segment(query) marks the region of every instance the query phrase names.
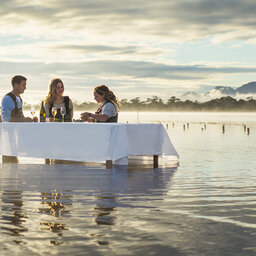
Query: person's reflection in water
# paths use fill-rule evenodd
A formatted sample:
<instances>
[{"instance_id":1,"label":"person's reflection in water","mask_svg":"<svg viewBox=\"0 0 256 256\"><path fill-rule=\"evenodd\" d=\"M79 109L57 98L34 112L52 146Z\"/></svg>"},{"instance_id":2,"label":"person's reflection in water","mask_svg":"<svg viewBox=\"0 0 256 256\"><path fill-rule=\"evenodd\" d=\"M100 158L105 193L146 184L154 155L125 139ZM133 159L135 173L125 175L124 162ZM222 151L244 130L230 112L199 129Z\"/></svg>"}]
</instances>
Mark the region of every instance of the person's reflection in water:
<instances>
[{"instance_id":1,"label":"person's reflection in water","mask_svg":"<svg viewBox=\"0 0 256 256\"><path fill-rule=\"evenodd\" d=\"M105 194L101 193L100 195L96 197L96 205L94 208L95 214L94 212L93 216L96 216L95 221L96 225L115 225L115 223L116 217L111 215L115 210L116 206L116 202L117 198L114 194L109 194L111 193ZM104 239L104 235L100 233L94 234L96 233L89 234L97 239L95 240L98 245L107 245L110 243Z\"/></svg>"},{"instance_id":2,"label":"person's reflection in water","mask_svg":"<svg viewBox=\"0 0 256 256\"><path fill-rule=\"evenodd\" d=\"M106 195L102 194L102 195L96 197L97 201L96 206L94 209L96 213L93 215L96 215L95 221L97 225L114 225L115 223L115 218L117 217L111 216L111 211L112 213L115 209L116 201L117 197L111 194Z\"/></svg>"},{"instance_id":3,"label":"person's reflection in water","mask_svg":"<svg viewBox=\"0 0 256 256\"><path fill-rule=\"evenodd\" d=\"M105 189L110 186L109 185L109 184L104 184L107 186L103 189L107 191L104 193L101 192L98 196L94 197L96 198L96 205L94 208L94 212L93 216L97 216L95 218L95 223L98 225L115 225L116 217L112 215L115 210L116 210L117 200L117 196L113 193L112 193L108 190ZM89 234L93 237L95 237L95 242L99 245L109 245L108 241L104 239L104 235L100 233L92 233L94 234ZM109 183L111 184L112 182Z\"/></svg>"},{"instance_id":4,"label":"person's reflection in water","mask_svg":"<svg viewBox=\"0 0 256 256\"><path fill-rule=\"evenodd\" d=\"M5 225L1 225L1 229L8 231L10 231L6 234L18 237L24 236L23 235L23 233L27 231L28 229L23 226L23 225L26 221L27 216L23 209L23 199L22 201L23 196L22 195L23 191L22 191L3 190L2 198L1 215L1 221ZM22 243L23 242L15 238L13 241L18 244Z\"/></svg>"},{"instance_id":5,"label":"person's reflection in water","mask_svg":"<svg viewBox=\"0 0 256 256\"><path fill-rule=\"evenodd\" d=\"M104 180L98 180L98 184L103 188L99 191L99 195L96 198L96 205L94 208L95 224L101 227L102 232L90 234L95 240L98 245L109 245L110 242L106 240L106 230L104 226L117 225L118 208L123 207L127 207L127 209L135 206L127 204L127 200L123 200L127 194L127 188L130 196L130 190L134 196L141 194L145 195L148 194L152 196L160 196L166 192L166 186L178 167L168 168L160 168L156 169L121 166L111 170L111 174L107 175L108 179L104 178Z\"/></svg>"},{"instance_id":6,"label":"person's reflection in water","mask_svg":"<svg viewBox=\"0 0 256 256\"><path fill-rule=\"evenodd\" d=\"M73 196L67 195L66 195L62 192L58 192L55 190L48 192L41 192L42 202L40 203L44 206L38 209L40 213L43 213L52 216L56 217L58 221L54 222L41 222L40 225L42 226L41 230L48 230L58 235L58 239L56 240L51 240L51 243L55 245L59 245L63 243L60 239L61 239L63 235L63 231L68 229L64 223L60 222L61 217L65 217L64 216L68 217L69 215L69 211L67 208L68 205L72 205L71 197Z\"/></svg>"}]
</instances>

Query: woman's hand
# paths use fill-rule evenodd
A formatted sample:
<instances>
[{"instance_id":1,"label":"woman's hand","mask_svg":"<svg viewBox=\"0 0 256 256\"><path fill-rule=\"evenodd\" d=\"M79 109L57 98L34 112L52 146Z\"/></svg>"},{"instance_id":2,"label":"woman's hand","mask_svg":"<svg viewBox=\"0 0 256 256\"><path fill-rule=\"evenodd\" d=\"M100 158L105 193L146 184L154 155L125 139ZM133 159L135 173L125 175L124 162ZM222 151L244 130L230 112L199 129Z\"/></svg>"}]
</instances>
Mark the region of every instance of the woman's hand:
<instances>
[{"instance_id":1,"label":"woman's hand","mask_svg":"<svg viewBox=\"0 0 256 256\"><path fill-rule=\"evenodd\" d=\"M83 112L85 113L81 113L81 115L80 115L82 120L84 121L88 121L89 116L89 112Z\"/></svg>"},{"instance_id":2,"label":"woman's hand","mask_svg":"<svg viewBox=\"0 0 256 256\"><path fill-rule=\"evenodd\" d=\"M96 121L94 118L90 117L88 117L87 121L90 123L95 123Z\"/></svg>"}]
</instances>

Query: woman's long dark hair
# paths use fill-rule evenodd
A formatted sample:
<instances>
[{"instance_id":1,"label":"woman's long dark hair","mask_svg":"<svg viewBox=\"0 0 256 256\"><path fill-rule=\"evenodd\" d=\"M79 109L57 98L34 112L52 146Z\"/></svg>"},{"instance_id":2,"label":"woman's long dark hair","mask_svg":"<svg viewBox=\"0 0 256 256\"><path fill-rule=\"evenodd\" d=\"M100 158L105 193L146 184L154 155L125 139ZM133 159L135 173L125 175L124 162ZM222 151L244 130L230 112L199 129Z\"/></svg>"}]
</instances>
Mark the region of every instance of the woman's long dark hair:
<instances>
[{"instance_id":1,"label":"woman's long dark hair","mask_svg":"<svg viewBox=\"0 0 256 256\"><path fill-rule=\"evenodd\" d=\"M47 97L45 99L45 104L46 102L49 106L55 99L56 95L55 89L56 90L57 85L59 82L62 83L63 87L64 90L64 85L61 79L57 78L56 78L52 80L49 86L49 91Z\"/></svg>"},{"instance_id":2,"label":"woman's long dark hair","mask_svg":"<svg viewBox=\"0 0 256 256\"><path fill-rule=\"evenodd\" d=\"M120 109L121 105L118 99L112 91L105 85L99 85L94 88L94 91L101 96L104 96L105 100L112 102L118 111Z\"/></svg>"}]
</instances>

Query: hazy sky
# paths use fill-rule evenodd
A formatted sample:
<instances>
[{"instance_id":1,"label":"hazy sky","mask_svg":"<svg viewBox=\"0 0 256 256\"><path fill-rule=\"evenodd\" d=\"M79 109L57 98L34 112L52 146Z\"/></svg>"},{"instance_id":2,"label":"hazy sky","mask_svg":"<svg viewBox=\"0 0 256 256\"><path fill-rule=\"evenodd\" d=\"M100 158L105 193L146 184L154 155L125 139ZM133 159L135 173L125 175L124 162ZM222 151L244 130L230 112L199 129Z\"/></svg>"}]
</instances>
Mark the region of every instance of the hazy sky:
<instances>
[{"instance_id":1,"label":"hazy sky","mask_svg":"<svg viewBox=\"0 0 256 256\"><path fill-rule=\"evenodd\" d=\"M1 78L0 93L0 98L11 89L10 78L16 74L25 75L28 79L27 89L23 95L24 100L31 103L36 103L46 96L51 78L59 77L63 80L65 87L65 94L78 101L93 101L92 90L95 85L104 84L108 85L120 99L137 97L146 98L154 95L167 99L173 95L178 96L188 91L205 92L210 88L222 85L236 87L251 81L256 81L256 0L147 0L143 1L105 0L81 0L77 1L59 0L0 0L0 74Z\"/></svg>"}]
</instances>

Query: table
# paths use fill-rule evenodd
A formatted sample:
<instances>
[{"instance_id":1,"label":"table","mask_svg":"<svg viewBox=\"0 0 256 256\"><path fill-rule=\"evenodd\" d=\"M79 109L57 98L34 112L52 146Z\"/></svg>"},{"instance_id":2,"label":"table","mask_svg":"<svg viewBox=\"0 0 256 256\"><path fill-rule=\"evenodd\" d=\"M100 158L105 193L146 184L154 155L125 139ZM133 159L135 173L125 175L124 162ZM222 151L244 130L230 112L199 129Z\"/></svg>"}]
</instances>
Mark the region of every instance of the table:
<instances>
[{"instance_id":1,"label":"table","mask_svg":"<svg viewBox=\"0 0 256 256\"><path fill-rule=\"evenodd\" d=\"M101 163L108 161L115 164L127 164L128 156L152 155L159 156L157 155L171 156L177 159L179 157L165 129L162 124L132 124L110 123L17 123L0 123L0 155L40 158Z\"/></svg>"}]
</instances>

